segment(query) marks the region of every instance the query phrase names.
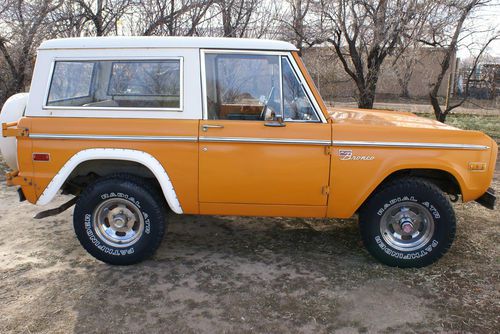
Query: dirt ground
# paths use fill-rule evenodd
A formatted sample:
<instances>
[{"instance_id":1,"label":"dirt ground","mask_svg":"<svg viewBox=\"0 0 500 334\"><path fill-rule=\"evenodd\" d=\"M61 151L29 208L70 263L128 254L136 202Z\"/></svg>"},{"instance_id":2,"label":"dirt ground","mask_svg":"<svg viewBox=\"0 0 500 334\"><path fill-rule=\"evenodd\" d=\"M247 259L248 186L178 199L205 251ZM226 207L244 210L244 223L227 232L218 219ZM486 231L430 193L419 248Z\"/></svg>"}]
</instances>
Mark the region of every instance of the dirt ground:
<instances>
[{"instance_id":1,"label":"dirt ground","mask_svg":"<svg viewBox=\"0 0 500 334\"><path fill-rule=\"evenodd\" d=\"M0 178L0 333L292 333L395 333L449 332L500 333L500 212L488 210L474 203L457 204L458 230L455 243L447 255L436 264L422 269L396 269L379 264L362 248L356 220L332 220L182 216L171 215L169 231L154 258L138 265L126 267L114 267L96 261L82 249L73 233L70 210L58 216L38 221L32 218L39 208L26 203L19 203L15 189L6 187ZM500 193L500 165L498 165L493 187Z\"/></svg>"}]
</instances>

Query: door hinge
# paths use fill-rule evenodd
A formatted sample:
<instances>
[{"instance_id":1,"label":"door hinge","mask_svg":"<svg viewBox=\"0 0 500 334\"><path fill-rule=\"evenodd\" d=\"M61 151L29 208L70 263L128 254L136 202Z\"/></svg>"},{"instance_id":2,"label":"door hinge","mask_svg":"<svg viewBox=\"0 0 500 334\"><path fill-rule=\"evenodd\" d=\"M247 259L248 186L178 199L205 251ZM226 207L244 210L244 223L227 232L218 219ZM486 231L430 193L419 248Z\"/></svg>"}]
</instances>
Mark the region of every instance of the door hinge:
<instances>
[{"instance_id":1,"label":"door hinge","mask_svg":"<svg viewBox=\"0 0 500 334\"><path fill-rule=\"evenodd\" d=\"M331 155L332 153L332 146L325 146L325 154L327 155Z\"/></svg>"},{"instance_id":2,"label":"door hinge","mask_svg":"<svg viewBox=\"0 0 500 334\"><path fill-rule=\"evenodd\" d=\"M329 195L330 193L330 187L328 186L323 186L322 189L322 194L325 195Z\"/></svg>"},{"instance_id":3,"label":"door hinge","mask_svg":"<svg viewBox=\"0 0 500 334\"><path fill-rule=\"evenodd\" d=\"M19 122L13 122L9 123L2 123L2 136L5 137L26 137L30 134L27 128L21 128L17 127L18 123Z\"/></svg>"}]
</instances>

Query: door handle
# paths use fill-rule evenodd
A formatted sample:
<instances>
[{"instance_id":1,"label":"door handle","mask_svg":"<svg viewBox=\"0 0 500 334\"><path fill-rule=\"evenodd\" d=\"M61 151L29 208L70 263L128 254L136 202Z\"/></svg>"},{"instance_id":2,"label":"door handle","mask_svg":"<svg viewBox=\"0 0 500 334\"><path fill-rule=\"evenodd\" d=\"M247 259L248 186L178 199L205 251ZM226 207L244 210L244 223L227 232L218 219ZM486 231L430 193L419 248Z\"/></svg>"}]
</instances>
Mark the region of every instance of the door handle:
<instances>
[{"instance_id":1,"label":"door handle","mask_svg":"<svg viewBox=\"0 0 500 334\"><path fill-rule=\"evenodd\" d=\"M286 124L283 120L283 119L282 115L276 115L276 119L272 120L268 122L264 123L264 126L273 127L285 127L286 125Z\"/></svg>"},{"instance_id":2,"label":"door handle","mask_svg":"<svg viewBox=\"0 0 500 334\"><path fill-rule=\"evenodd\" d=\"M271 127L285 127L286 125L286 124L282 122L270 121L272 122L268 122L264 123L264 126Z\"/></svg>"},{"instance_id":3,"label":"door handle","mask_svg":"<svg viewBox=\"0 0 500 334\"><path fill-rule=\"evenodd\" d=\"M202 126L202 131L206 132L209 128L224 128L224 126L223 125L209 124L205 124L203 125Z\"/></svg>"}]
</instances>

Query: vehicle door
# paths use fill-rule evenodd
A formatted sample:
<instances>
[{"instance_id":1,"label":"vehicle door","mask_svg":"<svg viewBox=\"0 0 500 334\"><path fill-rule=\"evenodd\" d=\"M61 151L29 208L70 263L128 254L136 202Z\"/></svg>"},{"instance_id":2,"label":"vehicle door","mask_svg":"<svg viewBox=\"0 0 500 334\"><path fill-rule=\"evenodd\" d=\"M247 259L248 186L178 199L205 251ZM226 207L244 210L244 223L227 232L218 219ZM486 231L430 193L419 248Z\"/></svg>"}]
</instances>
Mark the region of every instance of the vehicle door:
<instances>
[{"instance_id":1,"label":"vehicle door","mask_svg":"<svg viewBox=\"0 0 500 334\"><path fill-rule=\"evenodd\" d=\"M326 150L331 144L331 126L327 123L309 91L299 69L290 55L286 53L237 51L233 52L209 50L201 52L204 107L204 119L200 122L199 141L199 197L201 212L203 213L203 203L217 203L259 205L291 205L323 207L327 206L330 158Z\"/></svg>"}]
</instances>

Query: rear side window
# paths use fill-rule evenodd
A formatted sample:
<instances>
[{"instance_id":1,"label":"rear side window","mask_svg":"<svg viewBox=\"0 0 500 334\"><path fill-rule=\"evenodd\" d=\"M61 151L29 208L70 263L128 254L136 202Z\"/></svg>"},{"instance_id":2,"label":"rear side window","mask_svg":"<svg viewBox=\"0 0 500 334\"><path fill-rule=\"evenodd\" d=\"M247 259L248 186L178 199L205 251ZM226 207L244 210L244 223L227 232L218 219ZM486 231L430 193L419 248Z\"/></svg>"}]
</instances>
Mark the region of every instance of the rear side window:
<instances>
[{"instance_id":1,"label":"rear side window","mask_svg":"<svg viewBox=\"0 0 500 334\"><path fill-rule=\"evenodd\" d=\"M46 106L65 107L124 108L153 108L181 110L181 59L169 59L167 60L150 60L102 61L56 61L54 68Z\"/></svg>"},{"instance_id":2,"label":"rear side window","mask_svg":"<svg viewBox=\"0 0 500 334\"><path fill-rule=\"evenodd\" d=\"M54 71L49 96L49 101L57 101L67 99L73 99L84 98L90 96L91 90L90 92L94 67L94 63L88 62L56 62L54 66Z\"/></svg>"}]
</instances>

